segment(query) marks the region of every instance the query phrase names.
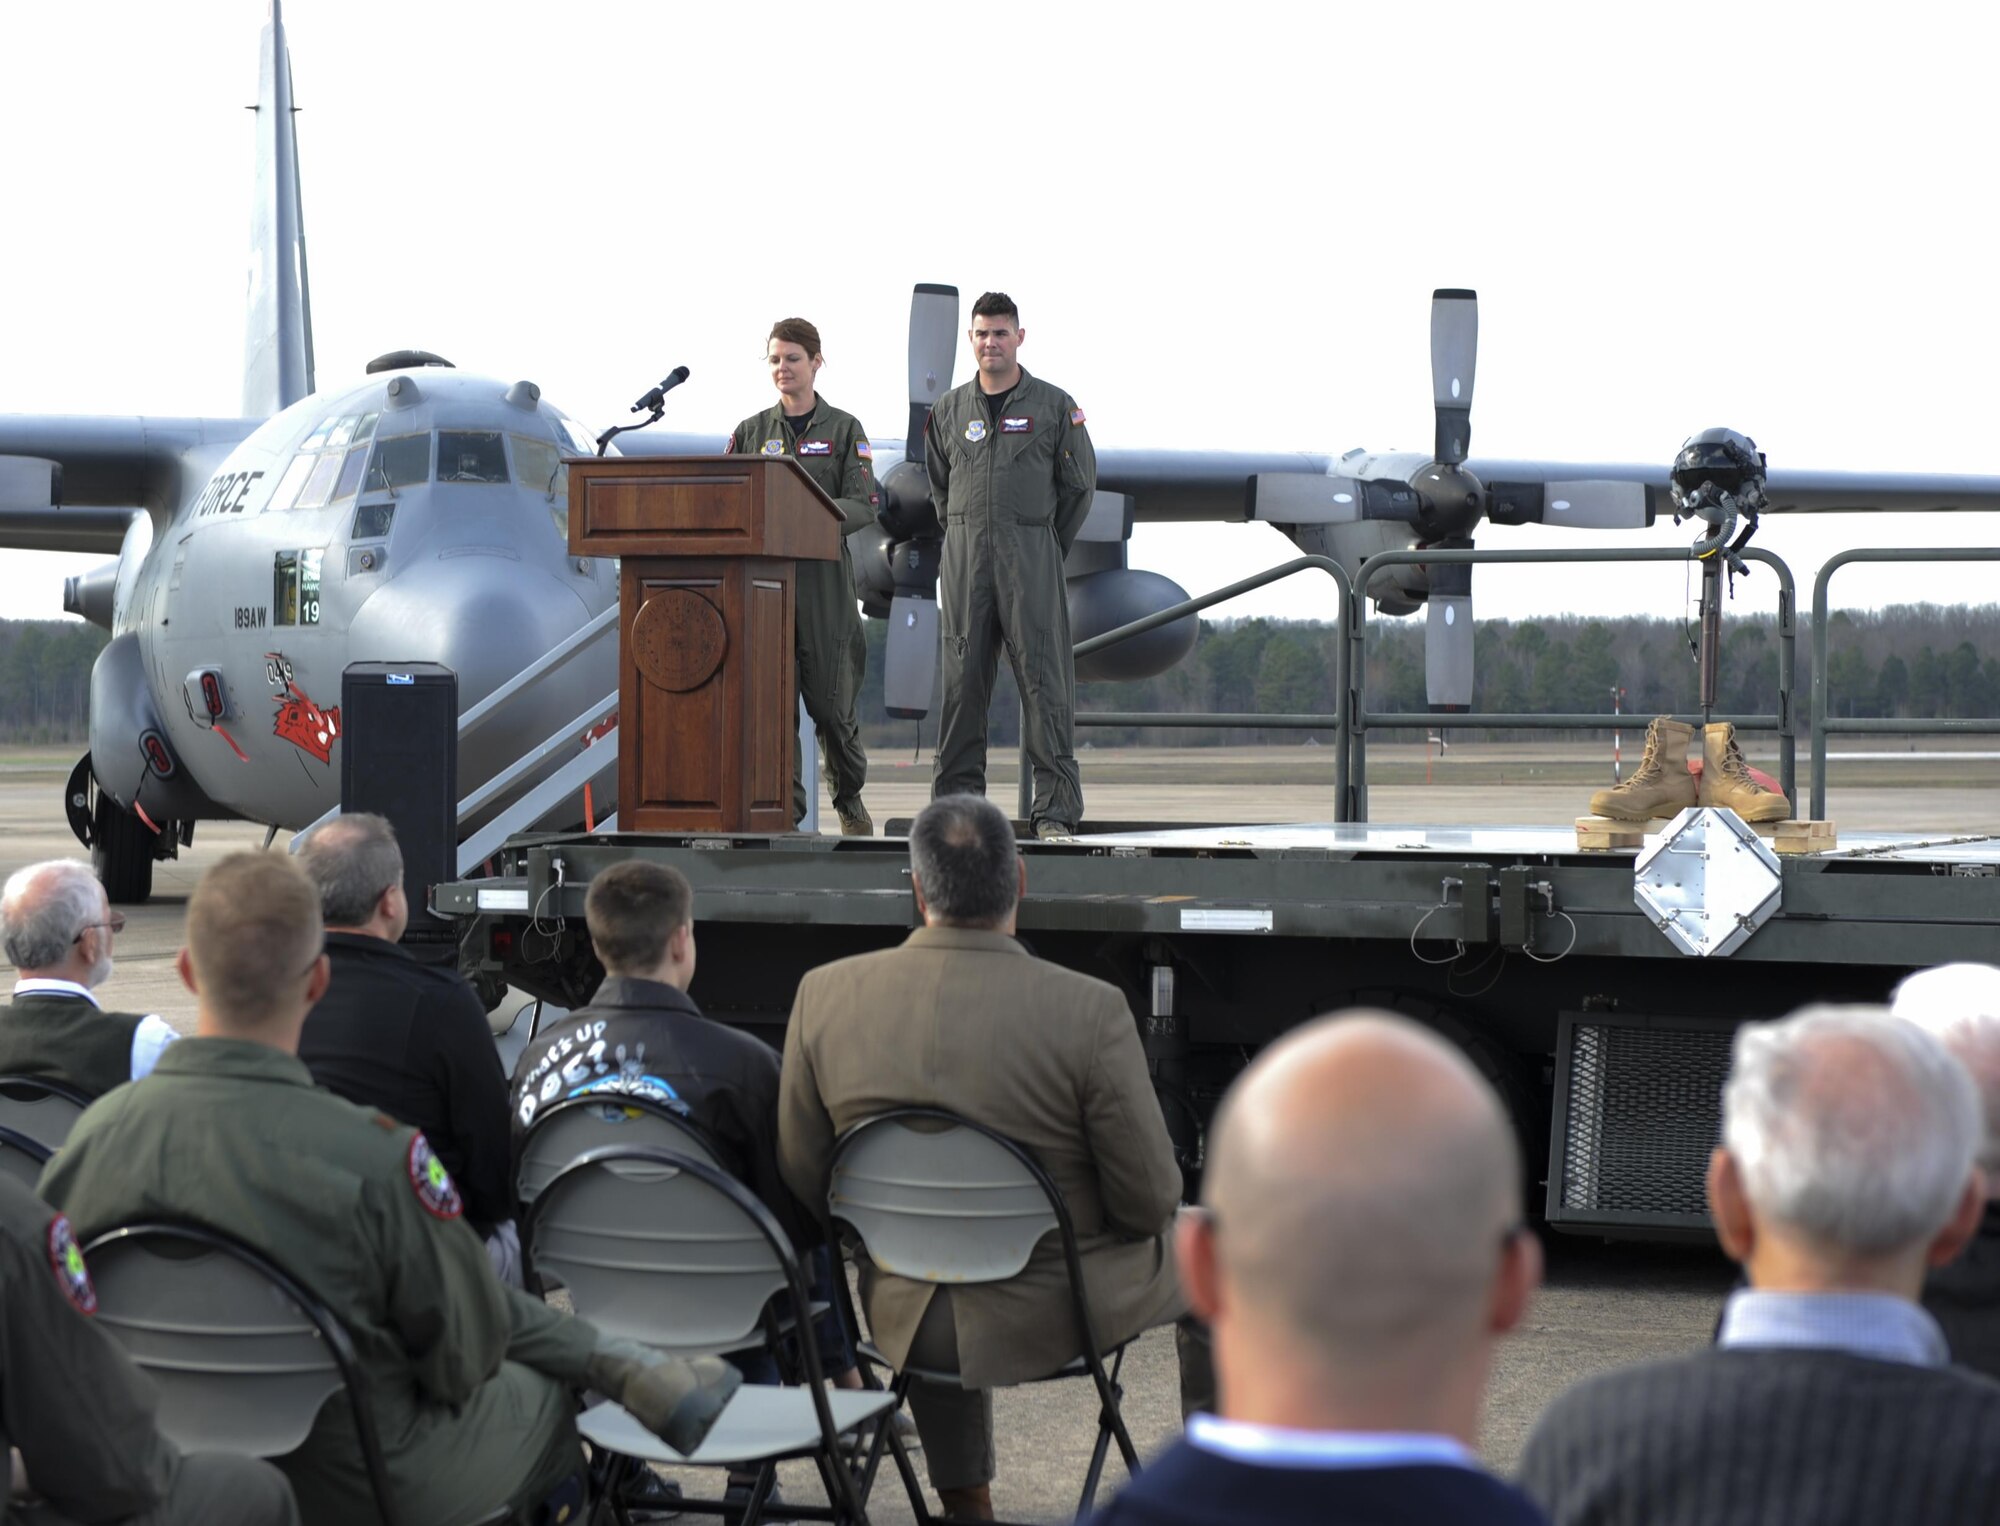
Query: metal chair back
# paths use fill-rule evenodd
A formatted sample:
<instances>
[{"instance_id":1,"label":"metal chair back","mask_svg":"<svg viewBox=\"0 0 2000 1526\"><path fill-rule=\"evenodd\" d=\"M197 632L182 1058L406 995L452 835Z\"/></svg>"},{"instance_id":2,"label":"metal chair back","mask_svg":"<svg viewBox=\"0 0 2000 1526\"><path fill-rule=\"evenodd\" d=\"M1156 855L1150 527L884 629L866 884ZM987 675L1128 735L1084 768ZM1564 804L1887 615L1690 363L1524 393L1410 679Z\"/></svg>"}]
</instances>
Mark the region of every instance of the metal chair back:
<instances>
[{"instance_id":1,"label":"metal chair back","mask_svg":"<svg viewBox=\"0 0 2000 1526\"><path fill-rule=\"evenodd\" d=\"M398 1522L379 1440L351 1340L337 1316L284 1270L247 1244L206 1226L155 1222L113 1229L93 1240L84 1251L98 1298L97 1320L160 1387L159 1425L184 1452L211 1450L269 1458L288 1454L305 1441L327 1399L345 1387L370 1480L384 1523Z\"/></svg>"},{"instance_id":2,"label":"metal chair back","mask_svg":"<svg viewBox=\"0 0 2000 1526\"><path fill-rule=\"evenodd\" d=\"M45 1078L0 1074L0 1127L7 1127L43 1144L51 1154L66 1143L69 1133L91 1099L66 1084Z\"/></svg>"},{"instance_id":3,"label":"metal chair back","mask_svg":"<svg viewBox=\"0 0 2000 1526\"><path fill-rule=\"evenodd\" d=\"M836 1145L829 1195L829 1213L857 1232L876 1267L910 1279L941 1285L1005 1281L1025 1268L1037 1245L1051 1232L1065 1232L1066 1209L1059 1192L1031 1156L1013 1141L939 1109L902 1109L867 1120L848 1131Z\"/></svg>"},{"instance_id":4,"label":"metal chair back","mask_svg":"<svg viewBox=\"0 0 2000 1526\"><path fill-rule=\"evenodd\" d=\"M653 1146L720 1167L715 1143L700 1126L653 1099L612 1094L588 1094L567 1098L539 1111L525 1136L516 1173L517 1191L524 1207L533 1203L557 1173L588 1152L607 1147ZM622 1174L643 1177L660 1169L642 1160L626 1159L617 1167Z\"/></svg>"},{"instance_id":5,"label":"metal chair back","mask_svg":"<svg viewBox=\"0 0 2000 1526\"><path fill-rule=\"evenodd\" d=\"M13 1128L0 1125L0 1171L20 1183L31 1193L36 1190L43 1167L52 1153L46 1145Z\"/></svg>"}]
</instances>

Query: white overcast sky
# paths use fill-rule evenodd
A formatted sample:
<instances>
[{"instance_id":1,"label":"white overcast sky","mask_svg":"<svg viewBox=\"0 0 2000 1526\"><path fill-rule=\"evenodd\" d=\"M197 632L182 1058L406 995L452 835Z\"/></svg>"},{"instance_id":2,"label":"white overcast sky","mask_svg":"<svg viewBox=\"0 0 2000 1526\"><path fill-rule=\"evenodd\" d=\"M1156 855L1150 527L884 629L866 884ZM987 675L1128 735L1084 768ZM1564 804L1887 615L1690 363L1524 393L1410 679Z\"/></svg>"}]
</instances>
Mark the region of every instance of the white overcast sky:
<instances>
[{"instance_id":1,"label":"white overcast sky","mask_svg":"<svg viewBox=\"0 0 2000 1526\"><path fill-rule=\"evenodd\" d=\"M692 367L667 427L724 429L767 401L762 335L777 315L809 315L826 336L822 391L884 438L902 433L908 289L919 279L1008 289L1022 305L1025 363L1077 395L1101 444L1332 450L1428 446L1428 293L1442 284L1477 288L1483 309L1473 435L1476 455L1663 462L1692 431L1720 422L1751 432L1776 466L1997 472L1992 22L1973 6L1112 5L760 5L289 0L319 379L333 387L389 348L430 347L469 369L541 382L551 400L598 428L675 363ZM237 414L260 0L96 1L0 8L0 141L8 145L0 260L0 412ZM1681 612L1683 569L1481 572L1479 614ZM1804 598L1819 558L1846 543L2000 544L1991 516L1773 518L1761 541L1794 562ZM1293 553L1266 527L1142 527L1132 557L1201 592ZM1918 567L1842 574L1847 602L1986 599L1994 574ZM102 560L0 551L0 616L55 615L62 574ZM1298 580L1223 613L1329 615L1323 590ZM1487 530L1486 546L1556 544L1558 532ZM1770 579L1757 577L1743 607L1769 607ZM1663 522L1652 544L1692 538Z\"/></svg>"}]
</instances>

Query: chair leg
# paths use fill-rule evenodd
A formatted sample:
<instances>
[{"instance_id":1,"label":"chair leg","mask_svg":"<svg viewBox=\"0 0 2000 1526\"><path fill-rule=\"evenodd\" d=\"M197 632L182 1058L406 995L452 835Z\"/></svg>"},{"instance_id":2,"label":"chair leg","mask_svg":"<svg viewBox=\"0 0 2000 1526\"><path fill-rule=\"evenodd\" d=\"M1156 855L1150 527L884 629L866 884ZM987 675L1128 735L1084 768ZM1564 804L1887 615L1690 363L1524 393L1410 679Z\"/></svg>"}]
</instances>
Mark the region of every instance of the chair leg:
<instances>
[{"instance_id":1,"label":"chair leg","mask_svg":"<svg viewBox=\"0 0 2000 1526\"><path fill-rule=\"evenodd\" d=\"M766 1462L758 1467L750 1494L743 1513L735 1526L761 1526L763 1512L776 1485L776 1463Z\"/></svg>"},{"instance_id":2,"label":"chair leg","mask_svg":"<svg viewBox=\"0 0 2000 1526\"><path fill-rule=\"evenodd\" d=\"M1110 1416L1101 1414L1090 1463L1083 1485L1074 1519L1079 1523L1083 1522L1092 1510L1112 1438Z\"/></svg>"},{"instance_id":3,"label":"chair leg","mask_svg":"<svg viewBox=\"0 0 2000 1526\"><path fill-rule=\"evenodd\" d=\"M904 1443L895 1432L894 1418L907 1404L912 1378L898 1373L889 1389L895 1397L895 1406L881 1417L878 1432L862 1482L861 1493L864 1501L870 1496L884 1440L901 1478L918 1526L931 1526L934 1520Z\"/></svg>"}]
</instances>

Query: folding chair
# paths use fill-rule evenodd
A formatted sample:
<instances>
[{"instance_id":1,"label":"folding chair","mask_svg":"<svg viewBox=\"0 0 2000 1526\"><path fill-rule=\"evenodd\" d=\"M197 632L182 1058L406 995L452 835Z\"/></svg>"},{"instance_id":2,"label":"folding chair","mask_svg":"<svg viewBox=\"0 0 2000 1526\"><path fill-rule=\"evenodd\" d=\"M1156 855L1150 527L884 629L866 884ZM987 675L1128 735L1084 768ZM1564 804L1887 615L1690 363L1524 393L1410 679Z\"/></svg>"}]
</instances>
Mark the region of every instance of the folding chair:
<instances>
[{"instance_id":1,"label":"folding chair","mask_svg":"<svg viewBox=\"0 0 2000 1526\"><path fill-rule=\"evenodd\" d=\"M539 1258L567 1282L576 1312L606 1332L675 1354L722 1353L778 1345L772 1297L786 1291L796 1311L811 1307L801 1268L782 1227L746 1187L710 1163L655 1146L617 1145L590 1151L548 1180L529 1211ZM579 1416L578 1431L595 1447L615 1456L599 1494L623 1518L617 1498L624 1471L639 1462L756 1469L756 1478L740 1526L758 1526L782 1459L812 1456L828 1492L828 1507L783 1504L786 1517L865 1523L864 1498L840 1453L839 1436L886 1416L895 1403L890 1393L827 1391L810 1318L796 1321L800 1387L740 1387L696 1453L683 1455L646 1431L616 1403L602 1402ZM685 1501L684 1510L734 1514L737 1508L718 1501Z\"/></svg>"},{"instance_id":2,"label":"folding chair","mask_svg":"<svg viewBox=\"0 0 2000 1526\"><path fill-rule=\"evenodd\" d=\"M0 1171L20 1182L32 1193L37 1189L42 1169L52 1153L47 1146L13 1128L0 1125Z\"/></svg>"},{"instance_id":3,"label":"folding chair","mask_svg":"<svg viewBox=\"0 0 2000 1526\"><path fill-rule=\"evenodd\" d=\"M679 1153L718 1167L721 1163L713 1141L697 1123L650 1098L606 1093L568 1097L538 1111L526 1133L516 1173L517 1191L524 1209L533 1203L554 1175L586 1153L604 1147L651 1146ZM635 1160L622 1168L628 1173L650 1169Z\"/></svg>"},{"instance_id":4,"label":"folding chair","mask_svg":"<svg viewBox=\"0 0 2000 1526\"><path fill-rule=\"evenodd\" d=\"M350 1338L338 1317L285 1271L240 1240L201 1225L150 1222L109 1230L83 1249L98 1298L97 1319L160 1387L159 1428L184 1451L210 1450L267 1458L281 1457L305 1442L326 1399L345 1388L373 1493L385 1526L399 1526L376 1426Z\"/></svg>"},{"instance_id":5,"label":"folding chair","mask_svg":"<svg viewBox=\"0 0 2000 1526\"><path fill-rule=\"evenodd\" d=\"M48 1078L0 1074L0 1124L41 1143L50 1154L64 1146L75 1122L92 1100L69 1085Z\"/></svg>"},{"instance_id":6,"label":"folding chair","mask_svg":"<svg viewBox=\"0 0 2000 1526\"><path fill-rule=\"evenodd\" d=\"M1125 1347L1117 1347L1108 1373L1088 1309L1074 1228L1059 1188L1026 1148L992 1129L940 1108L899 1108L854 1125L835 1144L828 1209L834 1222L847 1226L877 1269L912 1280L948 1286L1003 1281L1023 1271L1040 1241L1052 1231L1059 1235L1073 1313L1084 1349L1078 1357L1036 1381L1089 1376L1101 1401L1098 1431L1075 1517L1080 1522L1092 1507L1111 1442L1115 1440L1130 1474L1140 1471L1139 1458L1122 1417L1118 1382ZM905 1367L891 1386L900 1406L916 1377L951 1386L962 1383L957 1372ZM932 1519L920 1493L910 1499L920 1522ZM879 1352L863 1347L871 1360L881 1360Z\"/></svg>"}]
</instances>

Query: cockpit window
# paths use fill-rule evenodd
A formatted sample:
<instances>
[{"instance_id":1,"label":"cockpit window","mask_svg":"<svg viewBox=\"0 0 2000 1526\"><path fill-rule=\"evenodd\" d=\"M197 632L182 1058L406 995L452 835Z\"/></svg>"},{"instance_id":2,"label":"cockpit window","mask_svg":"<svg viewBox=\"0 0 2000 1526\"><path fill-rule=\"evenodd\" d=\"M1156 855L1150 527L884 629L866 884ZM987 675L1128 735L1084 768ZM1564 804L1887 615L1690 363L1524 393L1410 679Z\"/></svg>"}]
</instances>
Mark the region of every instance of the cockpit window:
<instances>
[{"instance_id":1,"label":"cockpit window","mask_svg":"<svg viewBox=\"0 0 2000 1526\"><path fill-rule=\"evenodd\" d=\"M359 416L352 438L355 443L365 442L373 437L379 414L371 412Z\"/></svg>"},{"instance_id":2,"label":"cockpit window","mask_svg":"<svg viewBox=\"0 0 2000 1526\"><path fill-rule=\"evenodd\" d=\"M387 535L393 522L395 503L391 501L377 501L363 504L357 509L350 538L355 541L378 539Z\"/></svg>"},{"instance_id":3,"label":"cockpit window","mask_svg":"<svg viewBox=\"0 0 2000 1526\"><path fill-rule=\"evenodd\" d=\"M343 500L354 496L360 482L363 468L369 455L369 447L364 443L351 448L347 451L333 496L335 501Z\"/></svg>"},{"instance_id":4,"label":"cockpit window","mask_svg":"<svg viewBox=\"0 0 2000 1526\"><path fill-rule=\"evenodd\" d=\"M365 485L367 490L404 488L427 481L430 473L430 437L427 433L379 438L375 443L374 463L367 475Z\"/></svg>"},{"instance_id":5,"label":"cockpit window","mask_svg":"<svg viewBox=\"0 0 2000 1526\"><path fill-rule=\"evenodd\" d=\"M504 483L509 480L500 432L441 430L438 436L439 445L437 478L441 482Z\"/></svg>"},{"instance_id":6,"label":"cockpit window","mask_svg":"<svg viewBox=\"0 0 2000 1526\"><path fill-rule=\"evenodd\" d=\"M573 454L590 455L595 449L594 437L577 421L565 415L557 414L557 423Z\"/></svg>"},{"instance_id":7,"label":"cockpit window","mask_svg":"<svg viewBox=\"0 0 2000 1526\"><path fill-rule=\"evenodd\" d=\"M329 501L342 461L340 453L328 450L317 457L313 469L302 490L296 504L299 509L316 509L322 507Z\"/></svg>"},{"instance_id":8,"label":"cockpit window","mask_svg":"<svg viewBox=\"0 0 2000 1526\"><path fill-rule=\"evenodd\" d=\"M510 437L517 481L535 492L567 496L567 470L562 465L557 447L550 442L516 434Z\"/></svg>"},{"instance_id":9,"label":"cockpit window","mask_svg":"<svg viewBox=\"0 0 2000 1526\"><path fill-rule=\"evenodd\" d=\"M284 511L293 508L302 484L313 468L316 458L308 454L301 454L293 458L272 494L266 511Z\"/></svg>"}]
</instances>

